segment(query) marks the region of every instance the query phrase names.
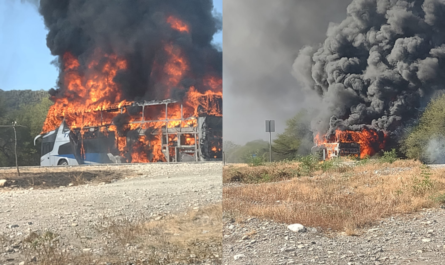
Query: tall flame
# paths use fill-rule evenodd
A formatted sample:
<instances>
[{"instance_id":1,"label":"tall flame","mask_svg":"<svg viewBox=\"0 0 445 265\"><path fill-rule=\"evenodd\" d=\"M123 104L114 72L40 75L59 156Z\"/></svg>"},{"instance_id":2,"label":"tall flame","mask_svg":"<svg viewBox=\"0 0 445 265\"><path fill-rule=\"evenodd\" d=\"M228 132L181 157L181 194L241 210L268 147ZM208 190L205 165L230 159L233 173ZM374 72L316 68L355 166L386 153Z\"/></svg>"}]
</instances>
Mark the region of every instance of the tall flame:
<instances>
[{"instance_id":1,"label":"tall flame","mask_svg":"<svg viewBox=\"0 0 445 265\"><path fill-rule=\"evenodd\" d=\"M172 16L169 16L167 19L167 23L170 24L171 28L175 29L176 30L181 32L185 32L190 33L190 30L187 24L180 20Z\"/></svg>"},{"instance_id":2,"label":"tall flame","mask_svg":"<svg viewBox=\"0 0 445 265\"><path fill-rule=\"evenodd\" d=\"M62 59L63 63L63 78L62 82L65 89L63 95L52 98L55 103L48 112L43 128L41 133L46 133L57 128L63 119L71 129L80 129L82 134L84 127L95 127L107 125L109 131L118 131L112 121L118 114L127 112L124 107L133 103L125 99L119 86L114 80L118 72L128 69L126 60L114 54L110 54L98 49L90 57L86 67L82 67L78 59L71 53L65 53ZM189 63L180 48L170 43L164 43L161 53L168 59L162 64L155 59L151 75L157 84L161 84L164 88L162 98L169 98L173 89L187 89L180 84L184 77L191 76ZM206 92L202 93L198 91L194 87L190 87L184 96L182 113L184 117L190 117L205 113L209 115L222 116L221 106L214 102L218 98L222 98L222 81L220 77L210 75L203 78L202 82ZM129 146L125 137L116 133L116 146L122 156L131 152L131 162L166 161L162 152L161 138L159 135L141 136ZM149 107L145 109L144 116L150 116L150 120L160 120L141 125L133 122L142 120L142 116L130 116L130 120L121 130L127 131L139 128L160 130L164 127L170 128L177 127L197 127L196 119L188 119L181 121L181 109L178 104L168 105L168 119L177 121L165 122L165 109L154 110ZM186 33L190 33L190 28L186 23L173 16L168 16L167 23L175 30ZM195 138L189 135L185 139L187 145L195 145Z\"/></svg>"},{"instance_id":3,"label":"tall flame","mask_svg":"<svg viewBox=\"0 0 445 265\"><path fill-rule=\"evenodd\" d=\"M342 130L337 129L334 136L326 137L325 135L317 134L314 138L314 143L318 146L323 145L331 149L339 143L358 143L360 146L360 158L364 158L375 154L379 151L385 149L387 134L380 135L376 130L364 128L360 131ZM328 150L327 159L331 158L332 154Z\"/></svg>"}]
</instances>

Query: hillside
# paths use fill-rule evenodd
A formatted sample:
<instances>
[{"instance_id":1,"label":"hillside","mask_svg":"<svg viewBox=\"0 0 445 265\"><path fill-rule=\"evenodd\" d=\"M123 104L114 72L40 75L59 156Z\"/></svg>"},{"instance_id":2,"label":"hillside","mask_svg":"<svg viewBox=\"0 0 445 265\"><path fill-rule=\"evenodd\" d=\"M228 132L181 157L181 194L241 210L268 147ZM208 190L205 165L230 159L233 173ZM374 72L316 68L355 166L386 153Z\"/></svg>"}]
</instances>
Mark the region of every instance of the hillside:
<instances>
[{"instance_id":1,"label":"hillside","mask_svg":"<svg viewBox=\"0 0 445 265\"><path fill-rule=\"evenodd\" d=\"M48 92L43 90L34 91L30 90L18 90L4 91L0 89L0 98L4 98L4 106L7 111L18 110L21 106L32 105L36 104L42 101L43 98L48 98L49 96Z\"/></svg>"},{"instance_id":2,"label":"hillside","mask_svg":"<svg viewBox=\"0 0 445 265\"><path fill-rule=\"evenodd\" d=\"M17 146L18 161L19 165L38 165L40 160L40 150L39 146L34 146L33 138L41 132L48 110L53 103L49 99L49 95L47 91L18 90L10 91L6 91L0 90L0 125L10 125L15 121L20 125L26 127L19 127L17 131L17 137L18 141ZM7 166L11 166L15 165L15 149L14 142L15 136L14 131L10 128L0 128L0 167Z\"/></svg>"}]
</instances>

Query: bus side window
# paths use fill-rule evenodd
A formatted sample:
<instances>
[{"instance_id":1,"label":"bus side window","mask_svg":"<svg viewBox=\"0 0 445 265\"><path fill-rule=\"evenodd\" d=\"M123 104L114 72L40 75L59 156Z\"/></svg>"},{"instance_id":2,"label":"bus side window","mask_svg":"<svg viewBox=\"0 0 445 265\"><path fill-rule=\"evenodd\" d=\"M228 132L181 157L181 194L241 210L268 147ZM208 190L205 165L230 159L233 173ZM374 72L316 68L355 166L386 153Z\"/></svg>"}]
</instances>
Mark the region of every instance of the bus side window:
<instances>
[{"instance_id":1,"label":"bus side window","mask_svg":"<svg viewBox=\"0 0 445 265\"><path fill-rule=\"evenodd\" d=\"M50 143L43 143L42 146L42 156L48 154L50 152L51 152L53 145Z\"/></svg>"}]
</instances>

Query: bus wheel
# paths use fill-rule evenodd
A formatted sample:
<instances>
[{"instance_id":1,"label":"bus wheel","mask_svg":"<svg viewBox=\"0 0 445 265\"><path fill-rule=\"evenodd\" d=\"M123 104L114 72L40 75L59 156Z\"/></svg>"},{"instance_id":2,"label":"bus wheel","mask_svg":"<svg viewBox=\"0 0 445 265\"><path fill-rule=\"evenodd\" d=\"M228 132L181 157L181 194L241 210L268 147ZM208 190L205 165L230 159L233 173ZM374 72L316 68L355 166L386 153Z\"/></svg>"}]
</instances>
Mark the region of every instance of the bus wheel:
<instances>
[{"instance_id":1,"label":"bus wheel","mask_svg":"<svg viewBox=\"0 0 445 265\"><path fill-rule=\"evenodd\" d=\"M65 160L60 160L58 163L58 165L63 166L67 166L68 164L69 163Z\"/></svg>"}]
</instances>

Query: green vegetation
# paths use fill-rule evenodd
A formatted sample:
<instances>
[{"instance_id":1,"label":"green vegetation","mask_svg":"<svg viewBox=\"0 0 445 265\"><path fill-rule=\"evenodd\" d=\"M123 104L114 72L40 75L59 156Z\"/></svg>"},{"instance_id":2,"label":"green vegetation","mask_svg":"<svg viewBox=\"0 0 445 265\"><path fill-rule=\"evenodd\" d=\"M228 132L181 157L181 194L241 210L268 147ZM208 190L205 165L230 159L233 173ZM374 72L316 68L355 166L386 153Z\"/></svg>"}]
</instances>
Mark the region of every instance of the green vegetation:
<instances>
[{"instance_id":1,"label":"green vegetation","mask_svg":"<svg viewBox=\"0 0 445 265\"><path fill-rule=\"evenodd\" d=\"M34 146L33 141L35 136L40 133L49 108L53 104L48 98L48 93L43 91L4 91L0 90L0 125L11 125L13 121L17 121L17 124L25 126L27 128L17 127L17 134L18 142L17 149L19 165L25 166L32 165L39 165L40 161L40 148ZM0 167L11 166L15 166L14 149L14 133L12 128L0 128Z\"/></svg>"},{"instance_id":2,"label":"green vegetation","mask_svg":"<svg viewBox=\"0 0 445 265\"><path fill-rule=\"evenodd\" d=\"M263 163L264 161L268 160L269 150L269 143L265 141L261 140L257 140L246 143L244 146L241 146L229 141L224 143L225 158L228 163L245 163L258 165Z\"/></svg>"},{"instance_id":3,"label":"green vegetation","mask_svg":"<svg viewBox=\"0 0 445 265\"><path fill-rule=\"evenodd\" d=\"M284 133L278 135L278 137L273 141L272 148L272 160L275 161L295 160L299 156L310 154L310 150L313 145L313 135L309 128L310 122L306 111L301 111L293 118L287 121L287 126ZM265 161L269 161L269 142L262 140L257 140L246 143L242 146L229 141L224 142L224 149L226 162L231 163L247 163L253 166L262 165Z\"/></svg>"},{"instance_id":4,"label":"green vegetation","mask_svg":"<svg viewBox=\"0 0 445 265\"><path fill-rule=\"evenodd\" d=\"M311 148L313 145L313 134L310 129L310 121L308 117L307 112L303 110L299 112L296 116L287 121L287 126L284 133L278 135L277 139L273 141L272 149L276 155L276 160L291 159L295 159L299 155L305 155L310 153Z\"/></svg>"},{"instance_id":5,"label":"green vegetation","mask_svg":"<svg viewBox=\"0 0 445 265\"><path fill-rule=\"evenodd\" d=\"M413 192L416 194L420 194L422 195L434 187L434 183L432 182L431 177L432 174L427 166L423 165L421 167L421 175L420 179L416 177L414 177L413 182Z\"/></svg>"},{"instance_id":6,"label":"green vegetation","mask_svg":"<svg viewBox=\"0 0 445 265\"><path fill-rule=\"evenodd\" d=\"M432 100L421 117L418 125L414 127L412 131L407 136L402 143L402 150L408 158L420 160L424 162L436 162L436 157L432 156L433 152L428 152L428 147L431 146L431 141L437 141L437 143L432 146L436 147L442 143L445 136L445 94Z\"/></svg>"},{"instance_id":7,"label":"green vegetation","mask_svg":"<svg viewBox=\"0 0 445 265\"><path fill-rule=\"evenodd\" d=\"M396 151L396 149L392 149L391 151L385 151L382 157L380 157L380 162L385 163L389 163L391 164L397 160L398 158Z\"/></svg>"}]
</instances>

